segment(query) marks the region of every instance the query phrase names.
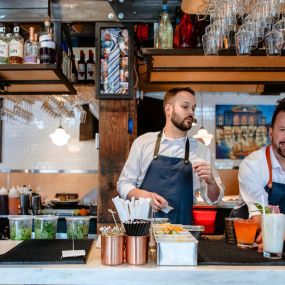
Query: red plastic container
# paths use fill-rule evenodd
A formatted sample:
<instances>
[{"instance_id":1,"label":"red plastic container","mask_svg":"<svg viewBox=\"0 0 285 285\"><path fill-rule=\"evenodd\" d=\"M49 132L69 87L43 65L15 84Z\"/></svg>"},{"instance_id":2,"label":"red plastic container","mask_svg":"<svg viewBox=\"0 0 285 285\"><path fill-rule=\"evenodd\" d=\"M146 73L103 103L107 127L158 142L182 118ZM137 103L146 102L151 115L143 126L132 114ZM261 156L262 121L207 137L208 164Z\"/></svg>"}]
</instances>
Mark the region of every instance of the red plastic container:
<instances>
[{"instance_id":1,"label":"red plastic container","mask_svg":"<svg viewBox=\"0 0 285 285\"><path fill-rule=\"evenodd\" d=\"M217 211L211 210L193 210L193 224L196 225L203 225L205 228L205 230L201 233L206 234L213 234L215 230L215 222Z\"/></svg>"}]
</instances>

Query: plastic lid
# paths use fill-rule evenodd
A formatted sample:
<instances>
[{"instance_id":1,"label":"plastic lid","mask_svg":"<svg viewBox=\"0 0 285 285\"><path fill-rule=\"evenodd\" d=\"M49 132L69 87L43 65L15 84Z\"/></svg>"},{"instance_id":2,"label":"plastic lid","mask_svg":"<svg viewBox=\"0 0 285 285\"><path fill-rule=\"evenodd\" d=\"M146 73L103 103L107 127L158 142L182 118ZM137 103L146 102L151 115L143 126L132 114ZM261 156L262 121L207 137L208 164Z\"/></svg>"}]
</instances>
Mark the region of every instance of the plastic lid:
<instances>
[{"instance_id":1,"label":"plastic lid","mask_svg":"<svg viewBox=\"0 0 285 285\"><path fill-rule=\"evenodd\" d=\"M0 190L0 195L8 195L8 190L6 188L2 187Z\"/></svg>"},{"instance_id":2,"label":"plastic lid","mask_svg":"<svg viewBox=\"0 0 285 285\"><path fill-rule=\"evenodd\" d=\"M11 220L23 220L21 221L26 220L32 220L33 218L32 216L26 215L16 215L18 216L14 215L16 216L9 216L8 219Z\"/></svg>"},{"instance_id":3,"label":"plastic lid","mask_svg":"<svg viewBox=\"0 0 285 285\"><path fill-rule=\"evenodd\" d=\"M38 220L47 220L45 221L50 220L57 220L58 218L57 216L51 215L38 215L33 217L35 218L33 219Z\"/></svg>"},{"instance_id":4,"label":"plastic lid","mask_svg":"<svg viewBox=\"0 0 285 285\"><path fill-rule=\"evenodd\" d=\"M66 217L64 218L68 221L73 221L71 220L78 221L82 220L86 221L91 219L91 217L89 216L75 216L77 217L73 216L71 217Z\"/></svg>"}]
</instances>

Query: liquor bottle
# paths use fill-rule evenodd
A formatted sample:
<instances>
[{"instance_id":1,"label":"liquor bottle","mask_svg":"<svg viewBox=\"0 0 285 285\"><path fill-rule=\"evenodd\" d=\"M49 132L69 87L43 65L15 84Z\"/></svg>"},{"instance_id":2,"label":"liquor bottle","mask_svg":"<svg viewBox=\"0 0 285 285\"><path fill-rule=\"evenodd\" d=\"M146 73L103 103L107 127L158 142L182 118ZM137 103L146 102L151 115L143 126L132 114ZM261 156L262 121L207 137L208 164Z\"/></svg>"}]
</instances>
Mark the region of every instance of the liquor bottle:
<instances>
[{"instance_id":1,"label":"liquor bottle","mask_svg":"<svg viewBox=\"0 0 285 285\"><path fill-rule=\"evenodd\" d=\"M40 64L40 49L39 38L37 33L34 34L34 39L35 43L37 43L38 48L37 63L38 64Z\"/></svg>"},{"instance_id":2,"label":"liquor bottle","mask_svg":"<svg viewBox=\"0 0 285 285\"><path fill-rule=\"evenodd\" d=\"M85 54L83 50L80 50L80 58L78 62L78 82L81 82L82 83L86 81L86 69Z\"/></svg>"},{"instance_id":3,"label":"liquor bottle","mask_svg":"<svg viewBox=\"0 0 285 285\"><path fill-rule=\"evenodd\" d=\"M39 37L40 49L40 63L49 64L54 64L56 60L56 47L55 42L53 38L53 34L51 29L50 27L50 23L49 18L46 18L45 23L45 32Z\"/></svg>"},{"instance_id":4,"label":"liquor bottle","mask_svg":"<svg viewBox=\"0 0 285 285\"><path fill-rule=\"evenodd\" d=\"M193 48L194 46L194 39L195 35L194 34L194 29L193 25L191 21L190 14L184 13L183 13L181 18L180 25L180 47L183 48Z\"/></svg>"},{"instance_id":5,"label":"liquor bottle","mask_svg":"<svg viewBox=\"0 0 285 285\"><path fill-rule=\"evenodd\" d=\"M5 34L5 25L1 23L0 24L0 64L7 64L9 62L8 55L9 51L9 47L8 40Z\"/></svg>"},{"instance_id":6,"label":"liquor bottle","mask_svg":"<svg viewBox=\"0 0 285 285\"><path fill-rule=\"evenodd\" d=\"M71 82L73 83L77 83L78 79L78 73L75 62L75 56L73 53L71 56Z\"/></svg>"},{"instance_id":7,"label":"liquor bottle","mask_svg":"<svg viewBox=\"0 0 285 285\"><path fill-rule=\"evenodd\" d=\"M174 28L173 45L174 48L180 48L180 7L177 7L176 14L175 24Z\"/></svg>"},{"instance_id":8,"label":"liquor bottle","mask_svg":"<svg viewBox=\"0 0 285 285\"><path fill-rule=\"evenodd\" d=\"M158 43L159 48L166 49L173 48L173 29L169 18L168 11L168 6L167 4L163 4L163 10L160 21L159 26L159 32L158 30L159 37L159 45Z\"/></svg>"},{"instance_id":9,"label":"liquor bottle","mask_svg":"<svg viewBox=\"0 0 285 285\"><path fill-rule=\"evenodd\" d=\"M94 55L92 51L93 50L89 50L89 59L87 61L87 81L90 83L95 83L95 68Z\"/></svg>"},{"instance_id":10,"label":"liquor bottle","mask_svg":"<svg viewBox=\"0 0 285 285\"><path fill-rule=\"evenodd\" d=\"M19 25L15 23L13 29L13 34L9 42L9 63L12 64L19 64L23 63L23 57L24 41L23 37L20 34L20 27Z\"/></svg>"},{"instance_id":11,"label":"liquor bottle","mask_svg":"<svg viewBox=\"0 0 285 285\"><path fill-rule=\"evenodd\" d=\"M29 39L25 42L24 47L24 63L27 64L36 64L38 63L39 53L39 46L38 42L35 41L34 27L30 27L29 30Z\"/></svg>"}]
</instances>

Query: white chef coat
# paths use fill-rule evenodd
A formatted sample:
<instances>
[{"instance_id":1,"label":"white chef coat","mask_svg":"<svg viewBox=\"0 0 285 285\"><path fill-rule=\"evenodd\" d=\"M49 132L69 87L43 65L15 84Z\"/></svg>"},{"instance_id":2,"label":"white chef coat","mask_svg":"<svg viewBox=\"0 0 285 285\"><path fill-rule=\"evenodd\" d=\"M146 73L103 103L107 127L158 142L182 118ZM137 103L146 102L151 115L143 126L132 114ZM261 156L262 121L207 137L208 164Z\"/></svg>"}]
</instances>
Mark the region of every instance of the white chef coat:
<instances>
[{"instance_id":1,"label":"white chef coat","mask_svg":"<svg viewBox=\"0 0 285 285\"><path fill-rule=\"evenodd\" d=\"M260 213L257 209L253 203L257 203L262 204L262 194L264 198L265 205L268 205L268 195L264 188L267 184L269 179L269 172L266 157L266 147L264 147L252 153L244 159L240 165L238 178L239 182L239 188L241 197L245 202L248 206L249 210L249 217L260 214ZM282 170L281 166L276 157L272 149L272 146L270 146L270 153L272 165L272 181L275 182L285 184L285 171Z\"/></svg>"},{"instance_id":2,"label":"white chef coat","mask_svg":"<svg viewBox=\"0 0 285 285\"><path fill-rule=\"evenodd\" d=\"M127 196L130 191L135 188L140 188L149 166L153 158L155 145L157 138L159 132L149 132L137 138L133 143L127 160L119 178L117 185L117 190L122 198L127 199ZM197 174L193 172L193 189L194 201L196 201L195 193L199 191L202 198L207 204L214 204L219 202L224 196L224 187L215 166L210 150L203 144L192 137L188 137L190 148L189 158L190 162L204 161L211 164L212 168L212 172L216 182L220 189L220 194L217 200L213 202L208 198L207 191L207 184L199 178ZM181 138L175 139L167 138L163 131L159 151L159 155L162 155L172 157L184 158L185 152L186 136Z\"/></svg>"}]
</instances>

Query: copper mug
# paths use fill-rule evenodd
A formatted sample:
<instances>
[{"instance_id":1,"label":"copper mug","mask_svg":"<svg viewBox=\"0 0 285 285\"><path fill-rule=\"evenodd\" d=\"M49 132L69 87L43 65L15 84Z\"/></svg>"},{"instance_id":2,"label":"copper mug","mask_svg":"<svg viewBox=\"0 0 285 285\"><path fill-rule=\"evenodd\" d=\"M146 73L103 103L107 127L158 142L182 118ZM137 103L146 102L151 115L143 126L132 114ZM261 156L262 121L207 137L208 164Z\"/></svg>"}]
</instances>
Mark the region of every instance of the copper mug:
<instances>
[{"instance_id":1,"label":"copper mug","mask_svg":"<svg viewBox=\"0 0 285 285\"><path fill-rule=\"evenodd\" d=\"M102 235L101 238L101 260L102 264L107 265L119 265L123 263L124 259L124 236L106 236Z\"/></svg>"},{"instance_id":2,"label":"copper mug","mask_svg":"<svg viewBox=\"0 0 285 285\"><path fill-rule=\"evenodd\" d=\"M133 265L142 265L147 263L148 259L148 252L149 236L127 236L126 247L126 260L128 264Z\"/></svg>"}]
</instances>

